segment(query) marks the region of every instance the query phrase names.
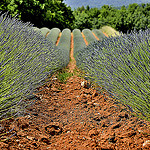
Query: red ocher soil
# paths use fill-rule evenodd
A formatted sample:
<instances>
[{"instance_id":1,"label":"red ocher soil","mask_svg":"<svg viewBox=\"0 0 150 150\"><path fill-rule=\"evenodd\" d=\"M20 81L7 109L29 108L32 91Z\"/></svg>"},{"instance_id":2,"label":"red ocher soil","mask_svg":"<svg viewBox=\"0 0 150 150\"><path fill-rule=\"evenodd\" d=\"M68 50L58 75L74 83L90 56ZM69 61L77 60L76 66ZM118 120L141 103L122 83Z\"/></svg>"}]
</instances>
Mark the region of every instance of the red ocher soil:
<instances>
[{"instance_id":1,"label":"red ocher soil","mask_svg":"<svg viewBox=\"0 0 150 150\"><path fill-rule=\"evenodd\" d=\"M48 31L45 36L45 38L51 33Z\"/></svg>"},{"instance_id":2,"label":"red ocher soil","mask_svg":"<svg viewBox=\"0 0 150 150\"><path fill-rule=\"evenodd\" d=\"M58 38L56 42L56 46L58 46L59 41L62 33L60 31Z\"/></svg>"},{"instance_id":3,"label":"red ocher soil","mask_svg":"<svg viewBox=\"0 0 150 150\"><path fill-rule=\"evenodd\" d=\"M103 34L107 37L109 37L104 31Z\"/></svg>"},{"instance_id":4,"label":"red ocher soil","mask_svg":"<svg viewBox=\"0 0 150 150\"><path fill-rule=\"evenodd\" d=\"M0 149L5 150L35 150L33 149L42 150L110 150L150 150L150 122L145 121L131 115L126 111L124 107L116 103L113 99L108 97L106 93L100 94L93 88L89 86L89 83L85 80L75 75L67 80L66 84L62 83L57 80L55 76L52 77L52 81L44 86L38 88L40 93L36 94L39 99L33 106L29 107L26 111L26 116L1 122L0 127L0 133L5 133L10 130L14 128L14 130L9 134L5 135L0 139L2 140L8 137L14 133L17 133L8 140L4 142L0 142ZM76 68L75 61L73 58L73 43L71 45L71 58L73 63L70 63L68 67L72 72ZM73 41L73 35L71 40ZM85 81L85 84L82 82Z\"/></svg>"},{"instance_id":5,"label":"red ocher soil","mask_svg":"<svg viewBox=\"0 0 150 150\"><path fill-rule=\"evenodd\" d=\"M73 50L74 44L73 37L73 33L71 33L71 44L70 57L71 61L69 63L67 67L68 68L70 73L73 73L75 68L76 69L77 69L76 66L76 61L74 57L73 56Z\"/></svg>"},{"instance_id":6,"label":"red ocher soil","mask_svg":"<svg viewBox=\"0 0 150 150\"><path fill-rule=\"evenodd\" d=\"M92 31L92 33L95 37L98 41L99 39Z\"/></svg>"},{"instance_id":7,"label":"red ocher soil","mask_svg":"<svg viewBox=\"0 0 150 150\"><path fill-rule=\"evenodd\" d=\"M82 33L84 32L81 33L87 47L88 43L86 39L84 34Z\"/></svg>"}]
</instances>

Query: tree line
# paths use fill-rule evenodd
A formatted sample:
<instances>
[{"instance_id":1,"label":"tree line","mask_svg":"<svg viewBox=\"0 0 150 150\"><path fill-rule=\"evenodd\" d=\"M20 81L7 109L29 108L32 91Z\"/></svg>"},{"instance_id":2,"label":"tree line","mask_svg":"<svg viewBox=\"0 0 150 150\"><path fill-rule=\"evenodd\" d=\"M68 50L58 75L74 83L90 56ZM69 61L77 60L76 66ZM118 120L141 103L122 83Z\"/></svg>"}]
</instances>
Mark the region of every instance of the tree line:
<instances>
[{"instance_id":1,"label":"tree line","mask_svg":"<svg viewBox=\"0 0 150 150\"><path fill-rule=\"evenodd\" d=\"M49 27L47 28L57 27L61 29L68 27L68 28L72 28L73 23L74 19L73 13L70 7L67 7L65 3L63 3L63 0L1 0L0 3L0 11L4 12L9 11L9 15L10 13L13 17L17 15L18 18L25 22L31 22L35 26L40 28L43 27Z\"/></svg>"},{"instance_id":2,"label":"tree line","mask_svg":"<svg viewBox=\"0 0 150 150\"><path fill-rule=\"evenodd\" d=\"M96 28L98 29L105 25L109 25L119 31L121 31L124 33L129 32L135 29L138 30L143 29L150 28L150 3L144 4L131 4L127 7L123 6L119 9L116 8L112 6L106 5L105 5L100 8L91 8L88 6L85 7L83 6L73 10L62 1L64 0L1 0L0 3L0 11L5 12L9 11L9 14L13 16L13 17L17 15L17 17L23 21L28 22L30 22L34 24L34 26L41 28L42 27L46 27L50 28L57 27L61 29L68 28L73 29L77 28L81 30L86 28L90 29L94 29Z\"/></svg>"}]
</instances>

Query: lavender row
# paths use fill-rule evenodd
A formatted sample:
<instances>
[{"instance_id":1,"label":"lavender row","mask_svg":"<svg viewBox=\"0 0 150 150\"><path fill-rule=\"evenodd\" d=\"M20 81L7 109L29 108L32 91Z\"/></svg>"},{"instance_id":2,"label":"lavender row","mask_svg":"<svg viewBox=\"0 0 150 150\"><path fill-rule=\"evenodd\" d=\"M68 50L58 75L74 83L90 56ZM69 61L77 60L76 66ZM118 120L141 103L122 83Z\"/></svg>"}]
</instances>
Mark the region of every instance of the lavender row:
<instances>
[{"instance_id":1,"label":"lavender row","mask_svg":"<svg viewBox=\"0 0 150 150\"><path fill-rule=\"evenodd\" d=\"M81 69L84 70L88 77L94 82L110 93L114 97L118 100L123 103L130 108L135 112L137 116L150 120L150 29L146 29L148 30L138 32L134 31L130 34L126 34L116 37L106 38L101 41L94 42L87 47L79 51L76 57L77 66Z\"/></svg>"},{"instance_id":2,"label":"lavender row","mask_svg":"<svg viewBox=\"0 0 150 150\"><path fill-rule=\"evenodd\" d=\"M39 33L34 31L32 27L33 25L29 23L24 23L14 18L9 17L7 14L2 14L0 17L0 57L1 55L0 62L0 119L4 118L9 116L7 115L14 115L20 111L26 104L22 105L25 98L31 96L35 89L44 83L46 78L57 70L65 66L66 64L65 60L68 59L66 55L51 42L47 40Z\"/></svg>"},{"instance_id":3,"label":"lavender row","mask_svg":"<svg viewBox=\"0 0 150 150\"><path fill-rule=\"evenodd\" d=\"M44 37L48 36L46 35L52 31L46 27L42 27L44 28L39 29L39 33L40 31L41 33Z\"/></svg>"},{"instance_id":4,"label":"lavender row","mask_svg":"<svg viewBox=\"0 0 150 150\"><path fill-rule=\"evenodd\" d=\"M75 29L73 30L73 34L74 48L74 58L78 52L79 51L81 51L79 50L86 47L86 45L82 35L80 30L79 29Z\"/></svg>"},{"instance_id":5,"label":"lavender row","mask_svg":"<svg viewBox=\"0 0 150 150\"><path fill-rule=\"evenodd\" d=\"M95 36L93 35L91 30L89 29L83 29L82 31L88 43L89 44L97 40Z\"/></svg>"},{"instance_id":6,"label":"lavender row","mask_svg":"<svg viewBox=\"0 0 150 150\"><path fill-rule=\"evenodd\" d=\"M98 40L103 40L105 37L106 39L106 37L101 30L97 29L93 29L92 32L100 39Z\"/></svg>"},{"instance_id":7,"label":"lavender row","mask_svg":"<svg viewBox=\"0 0 150 150\"><path fill-rule=\"evenodd\" d=\"M61 31L59 28L52 28L50 32L47 36L47 39L51 41L55 44L56 44L58 38Z\"/></svg>"},{"instance_id":8,"label":"lavender row","mask_svg":"<svg viewBox=\"0 0 150 150\"><path fill-rule=\"evenodd\" d=\"M68 65L70 58L70 52L71 38L71 30L66 28L66 29L63 30L61 36L57 47L62 51L65 56L64 58L65 62L66 63L64 67Z\"/></svg>"}]
</instances>

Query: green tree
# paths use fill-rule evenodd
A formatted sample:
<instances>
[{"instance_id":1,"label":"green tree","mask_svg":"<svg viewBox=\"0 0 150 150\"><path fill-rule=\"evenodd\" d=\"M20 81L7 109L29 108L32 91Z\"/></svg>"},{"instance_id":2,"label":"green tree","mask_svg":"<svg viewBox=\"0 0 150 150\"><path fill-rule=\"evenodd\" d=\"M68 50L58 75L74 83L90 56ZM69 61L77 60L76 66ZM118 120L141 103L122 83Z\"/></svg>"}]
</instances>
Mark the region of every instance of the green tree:
<instances>
[{"instance_id":1,"label":"green tree","mask_svg":"<svg viewBox=\"0 0 150 150\"><path fill-rule=\"evenodd\" d=\"M100 27L98 21L99 9L97 8L90 8L88 5L85 10L84 6L80 7L82 8L77 8L73 13L75 17L74 26L74 28L84 29L85 28L93 29L94 28L98 28Z\"/></svg>"},{"instance_id":2,"label":"green tree","mask_svg":"<svg viewBox=\"0 0 150 150\"><path fill-rule=\"evenodd\" d=\"M16 16L18 14L18 10L16 10L17 5L15 4L14 0L1 0L0 3L0 12L1 10L3 14L4 13L8 11L9 11L9 15L10 13L12 17Z\"/></svg>"},{"instance_id":3,"label":"green tree","mask_svg":"<svg viewBox=\"0 0 150 150\"><path fill-rule=\"evenodd\" d=\"M100 10L100 14L98 15L98 19L101 25L100 26L108 25L112 26L115 20L116 16L117 9L114 8L108 5L106 5L102 6L102 8Z\"/></svg>"},{"instance_id":4,"label":"green tree","mask_svg":"<svg viewBox=\"0 0 150 150\"><path fill-rule=\"evenodd\" d=\"M146 7L143 8L143 13L145 14L146 18L146 28L150 28L150 3L145 4L147 5L142 4Z\"/></svg>"},{"instance_id":5,"label":"green tree","mask_svg":"<svg viewBox=\"0 0 150 150\"><path fill-rule=\"evenodd\" d=\"M116 11L116 15L114 23L114 26L113 26L116 30L124 32L126 32L128 29L126 25L127 23L126 17L127 19L127 10L125 6L122 6L121 9Z\"/></svg>"},{"instance_id":6,"label":"green tree","mask_svg":"<svg viewBox=\"0 0 150 150\"><path fill-rule=\"evenodd\" d=\"M150 4L145 4L139 5L135 3L134 4L130 4L128 8L127 8L124 6L122 6L120 10L119 10L107 5L105 5L100 9L100 13L98 16L99 22L97 23L100 23L100 26L106 25L110 25L111 26L117 30L121 31L125 33L135 29L138 30L148 28L150 27Z\"/></svg>"},{"instance_id":7,"label":"green tree","mask_svg":"<svg viewBox=\"0 0 150 150\"><path fill-rule=\"evenodd\" d=\"M90 21L89 16L87 13L86 14L84 10L81 14L80 12L77 16L74 12L75 17L74 28L78 28L78 29L82 30L86 28L90 28L89 29L93 26L92 25Z\"/></svg>"},{"instance_id":8,"label":"green tree","mask_svg":"<svg viewBox=\"0 0 150 150\"><path fill-rule=\"evenodd\" d=\"M61 29L66 28L72 28L74 19L73 12L71 9L71 7L67 7L67 6L64 2L63 4L63 0L4 0L0 3L1 9L1 10L8 11L13 15L15 14L19 14L19 16L18 16L22 21L29 22L33 23L35 26L40 27L49 27L47 28L57 27ZM7 3L4 2L7 1Z\"/></svg>"},{"instance_id":9,"label":"green tree","mask_svg":"<svg viewBox=\"0 0 150 150\"><path fill-rule=\"evenodd\" d=\"M146 27L150 27L149 25L150 23L149 17L150 15L149 6L148 8L149 4L145 5L146 4L142 4L141 6L137 4L130 4L127 11L126 24L128 30L130 31L134 29L138 30L148 28Z\"/></svg>"},{"instance_id":10,"label":"green tree","mask_svg":"<svg viewBox=\"0 0 150 150\"><path fill-rule=\"evenodd\" d=\"M0 3L0 10L2 11L6 11L7 10L7 6L9 3L5 0L1 0Z\"/></svg>"},{"instance_id":11,"label":"green tree","mask_svg":"<svg viewBox=\"0 0 150 150\"><path fill-rule=\"evenodd\" d=\"M85 11L85 7L83 5L82 7L78 7L76 11L76 13L83 13L81 12Z\"/></svg>"},{"instance_id":12,"label":"green tree","mask_svg":"<svg viewBox=\"0 0 150 150\"><path fill-rule=\"evenodd\" d=\"M91 10L90 8L88 12L87 12L89 16L90 21L92 25L92 29L94 29L98 28L99 29L100 28L100 24L98 18L99 13L100 15L100 10L97 8L91 8Z\"/></svg>"}]
</instances>

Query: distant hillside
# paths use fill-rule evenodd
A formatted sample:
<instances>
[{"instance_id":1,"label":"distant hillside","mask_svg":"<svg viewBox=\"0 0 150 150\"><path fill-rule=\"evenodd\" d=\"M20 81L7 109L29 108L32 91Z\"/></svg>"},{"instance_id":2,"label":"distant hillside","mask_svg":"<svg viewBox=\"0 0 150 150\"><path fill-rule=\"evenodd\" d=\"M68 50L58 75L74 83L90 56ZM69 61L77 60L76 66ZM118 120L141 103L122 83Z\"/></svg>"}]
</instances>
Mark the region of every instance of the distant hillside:
<instances>
[{"instance_id":1,"label":"distant hillside","mask_svg":"<svg viewBox=\"0 0 150 150\"><path fill-rule=\"evenodd\" d=\"M117 7L125 5L126 6L133 3L141 4L142 3L150 3L150 0L64 0L64 4L65 3L73 9L78 7L85 6L89 5L91 9L93 7L97 7L99 8L104 5L111 5Z\"/></svg>"}]
</instances>

